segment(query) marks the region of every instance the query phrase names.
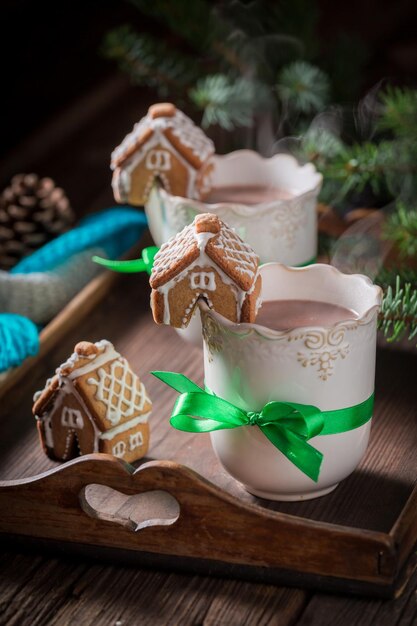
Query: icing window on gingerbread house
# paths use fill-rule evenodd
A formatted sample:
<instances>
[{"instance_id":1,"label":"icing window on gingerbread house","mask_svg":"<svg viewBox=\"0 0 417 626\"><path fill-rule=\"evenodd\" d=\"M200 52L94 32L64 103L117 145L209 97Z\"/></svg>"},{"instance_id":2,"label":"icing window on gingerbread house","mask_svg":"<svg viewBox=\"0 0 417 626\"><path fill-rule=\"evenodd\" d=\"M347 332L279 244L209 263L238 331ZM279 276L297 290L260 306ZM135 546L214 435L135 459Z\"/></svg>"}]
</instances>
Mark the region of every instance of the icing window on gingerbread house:
<instances>
[{"instance_id":1,"label":"icing window on gingerbread house","mask_svg":"<svg viewBox=\"0 0 417 626\"><path fill-rule=\"evenodd\" d=\"M190 282L191 289L196 289L196 288L209 290L214 291L216 288L215 277L212 272L205 272L192 272Z\"/></svg>"},{"instance_id":2,"label":"icing window on gingerbread house","mask_svg":"<svg viewBox=\"0 0 417 626\"><path fill-rule=\"evenodd\" d=\"M143 445L143 436L141 432L136 432L138 433L131 434L129 440L129 448L131 451Z\"/></svg>"},{"instance_id":3,"label":"icing window on gingerbread house","mask_svg":"<svg viewBox=\"0 0 417 626\"><path fill-rule=\"evenodd\" d=\"M62 427L63 426L71 428L83 429L84 424L83 418L79 410L73 409L68 407L64 407L61 418Z\"/></svg>"},{"instance_id":4,"label":"icing window on gingerbread house","mask_svg":"<svg viewBox=\"0 0 417 626\"><path fill-rule=\"evenodd\" d=\"M147 169L165 171L171 170L171 163L170 154L167 150L154 149L147 154L145 164Z\"/></svg>"},{"instance_id":5,"label":"icing window on gingerbread house","mask_svg":"<svg viewBox=\"0 0 417 626\"><path fill-rule=\"evenodd\" d=\"M126 445L124 441L118 441L112 448L112 452L114 456L119 457L123 457L126 451Z\"/></svg>"}]
</instances>

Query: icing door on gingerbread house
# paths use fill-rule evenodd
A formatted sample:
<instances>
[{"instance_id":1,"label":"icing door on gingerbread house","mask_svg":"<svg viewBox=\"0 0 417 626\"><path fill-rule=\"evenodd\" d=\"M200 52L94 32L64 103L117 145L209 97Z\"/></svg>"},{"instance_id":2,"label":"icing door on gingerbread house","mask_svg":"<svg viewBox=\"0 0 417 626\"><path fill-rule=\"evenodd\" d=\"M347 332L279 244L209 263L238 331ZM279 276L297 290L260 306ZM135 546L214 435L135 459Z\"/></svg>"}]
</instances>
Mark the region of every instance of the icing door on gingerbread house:
<instances>
[{"instance_id":1,"label":"icing door on gingerbread house","mask_svg":"<svg viewBox=\"0 0 417 626\"><path fill-rule=\"evenodd\" d=\"M229 311L228 316L231 321L237 321L237 290L235 286L229 283L225 283L217 270L208 266L199 267L197 266L189 270L182 279L174 282L168 292L168 299L170 314L170 323L175 327L184 327L193 311L199 299L205 300L209 307L218 310L225 310Z\"/></svg>"},{"instance_id":2,"label":"icing door on gingerbread house","mask_svg":"<svg viewBox=\"0 0 417 626\"><path fill-rule=\"evenodd\" d=\"M144 145L142 158L133 165L131 172L131 184L130 197L137 197L143 194L147 197L156 178L158 180L169 193L175 195L182 195L185 187L186 189L190 174L190 167L173 147L158 144L148 148Z\"/></svg>"}]
</instances>

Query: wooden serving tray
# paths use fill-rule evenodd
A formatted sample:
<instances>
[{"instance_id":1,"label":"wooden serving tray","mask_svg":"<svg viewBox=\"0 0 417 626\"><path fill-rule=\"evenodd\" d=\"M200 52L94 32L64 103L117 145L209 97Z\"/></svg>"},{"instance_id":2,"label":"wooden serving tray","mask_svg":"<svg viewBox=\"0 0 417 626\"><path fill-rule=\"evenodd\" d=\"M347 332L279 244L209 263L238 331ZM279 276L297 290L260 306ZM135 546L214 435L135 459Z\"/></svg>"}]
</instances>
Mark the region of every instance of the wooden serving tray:
<instances>
[{"instance_id":1,"label":"wooden serving tray","mask_svg":"<svg viewBox=\"0 0 417 626\"><path fill-rule=\"evenodd\" d=\"M146 275L122 276L102 303L62 339L51 354L40 360L27 378L19 383L19 393L11 389L3 401L0 429L0 532L4 538L40 542L43 547L155 566L346 592L390 597L401 593L416 564L413 552L417 539L417 429L415 411L417 396L415 377L417 355L379 348L377 369L375 417L369 449L360 467L331 494L316 500L294 503L272 503L253 497L225 473L212 451L208 435L194 435L171 430L168 420L176 393L148 374L151 369L168 369L182 372L200 384L203 378L202 351L183 342L172 329L154 325L149 309L149 291ZM103 338L111 340L143 379L153 402L150 455L136 469L108 455L91 455L58 466L46 458L38 444L35 423L31 415L32 394L69 354L77 340L97 340Z\"/></svg>"}]
</instances>

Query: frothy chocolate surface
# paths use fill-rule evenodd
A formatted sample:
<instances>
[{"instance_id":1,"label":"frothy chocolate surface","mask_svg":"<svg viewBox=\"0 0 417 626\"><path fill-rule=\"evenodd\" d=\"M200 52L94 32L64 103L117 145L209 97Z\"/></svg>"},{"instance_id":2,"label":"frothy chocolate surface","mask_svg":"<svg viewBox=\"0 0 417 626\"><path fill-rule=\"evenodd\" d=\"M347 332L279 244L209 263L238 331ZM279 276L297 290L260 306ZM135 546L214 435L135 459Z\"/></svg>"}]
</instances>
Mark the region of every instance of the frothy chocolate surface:
<instances>
[{"instance_id":1,"label":"frothy chocolate surface","mask_svg":"<svg viewBox=\"0 0 417 626\"><path fill-rule=\"evenodd\" d=\"M248 205L254 205L262 203L271 202L278 200L286 200L291 198L295 195L288 190L280 188L276 188L261 186L245 186L234 186L214 187L204 201L209 204L219 203L223 202L228 203L234 203Z\"/></svg>"},{"instance_id":2,"label":"frothy chocolate surface","mask_svg":"<svg viewBox=\"0 0 417 626\"><path fill-rule=\"evenodd\" d=\"M306 300L276 300L272 301L264 301L258 313L255 323L276 330L282 331L288 329L306 326L330 326L342 321L348 320L357 319L358 315L354 310L326 302Z\"/></svg>"}]
</instances>

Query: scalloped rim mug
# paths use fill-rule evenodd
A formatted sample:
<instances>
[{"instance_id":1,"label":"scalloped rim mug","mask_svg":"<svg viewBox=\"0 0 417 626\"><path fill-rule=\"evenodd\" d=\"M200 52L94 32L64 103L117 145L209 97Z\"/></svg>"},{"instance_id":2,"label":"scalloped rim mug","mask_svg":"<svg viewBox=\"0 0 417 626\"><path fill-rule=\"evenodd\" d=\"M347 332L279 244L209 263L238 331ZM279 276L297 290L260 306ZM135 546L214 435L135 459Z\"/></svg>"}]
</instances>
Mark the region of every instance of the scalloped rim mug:
<instances>
[{"instance_id":1,"label":"scalloped rim mug","mask_svg":"<svg viewBox=\"0 0 417 626\"><path fill-rule=\"evenodd\" d=\"M208 212L215 213L253 247L262 263L277 261L290 265L302 265L315 258L317 251L317 225L316 208L317 198L322 182L322 177L311 163L300 165L295 158L287 154L278 154L270 158L265 158L250 150L240 150L224 155L214 155L213 160L213 170L211 183L213 187L236 186L262 186L286 189L295 195L288 199L280 199L250 206L236 203L221 203L209 204L195 200L172 195L159 185L153 187L145 207L150 230L156 245L160 246L191 222L197 214Z\"/></svg>"},{"instance_id":2,"label":"scalloped rim mug","mask_svg":"<svg viewBox=\"0 0 417 626\"><path fill-rule=\"evenodd\" d=\"M317 264L302 268L289 268L277 262L261 266L263 300L308 299L336 304L355 310L359 317L325 327L301 327L278 332L256 324L234 324L209 308L202 302L200 306L203 326L205 383L215 394L246 410L258 410L271 400L289 401L317 406L324 411L345 408L363 402L374 392L377 316L381 300L381 289L364 276L343 274L330 265ZM298 500L314 498L329 493L357 467L367 447L371 425L371 420L357 429L334 435L317 436L308 441L325 456L317 484L303 473L269 442L256 425L211 432L212 445L223 467L252 494L272 500Z\"/></svg>"}]
</instances>

